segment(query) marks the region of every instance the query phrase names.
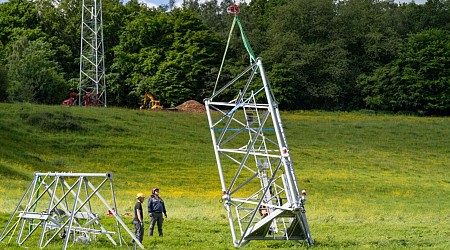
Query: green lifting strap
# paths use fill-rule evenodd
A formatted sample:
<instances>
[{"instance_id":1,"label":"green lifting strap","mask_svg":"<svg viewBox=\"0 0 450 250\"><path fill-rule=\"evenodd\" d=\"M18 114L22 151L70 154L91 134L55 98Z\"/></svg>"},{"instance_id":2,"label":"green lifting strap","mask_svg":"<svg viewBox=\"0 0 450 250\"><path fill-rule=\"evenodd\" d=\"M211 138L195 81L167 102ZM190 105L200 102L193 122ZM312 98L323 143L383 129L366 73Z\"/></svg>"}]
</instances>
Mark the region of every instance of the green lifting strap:
<instances>
[{"instance_id":1,"label":"green lifting strap","mask_svg":"<svg viewBox=\"0 0 450 250\"><path fill-rule=\"evenodd\" d=\"M250 57L250 65L254 62L256 62L256 58L252 49L250 43L249 43L242 26L239 20L238 15L235 15L229 34L227 41L226 49L225 50L222 61L213 91L213 96L215 93L216 89L220 76L229 46L231 38L232 32L234 29L236 23L238 24L241 34L242 40L247 51Z\"/></svg>"},{"instance_id":2,"label":"green lifting strap","mask_svg":"<svg viewBox=\"0 0 450 250\"><path fill-rule=\"evenodd\" d=\"M251 62L256 62L256 58L250 44L247 39L245 35L245 33L241 24L239 20L238 15L235 15L235 18L240 30L241 34L242 40L247 51L251 59Z\"/></svg>"}]
</instances>

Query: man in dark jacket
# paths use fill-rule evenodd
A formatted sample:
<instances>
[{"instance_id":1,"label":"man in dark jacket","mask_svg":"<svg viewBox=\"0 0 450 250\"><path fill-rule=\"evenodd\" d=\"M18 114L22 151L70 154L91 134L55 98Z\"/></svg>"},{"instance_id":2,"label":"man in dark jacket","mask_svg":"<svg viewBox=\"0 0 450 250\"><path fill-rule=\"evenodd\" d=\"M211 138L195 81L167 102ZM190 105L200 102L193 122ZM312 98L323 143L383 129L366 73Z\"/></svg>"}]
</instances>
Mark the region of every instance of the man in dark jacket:
<instances>
[{"instance_id":1,"label":"man in dark jacket","mask_svg":"<svg viewBox=\"0 0 450 250\"><path fill-rule=\"evenodd\" d=\"M163 236L163 231L162 226L164 219L162 214L164 214L165 218L167 218L167 215L165 207L164 202L159 196L159 189L157 188L153 188L152 192L152 196L149 198L148 203L148 212L151 219L149 231L149 236L153 236L153 232L155 224L157 223L159 236Z\"/></svg>"}]
</instances>

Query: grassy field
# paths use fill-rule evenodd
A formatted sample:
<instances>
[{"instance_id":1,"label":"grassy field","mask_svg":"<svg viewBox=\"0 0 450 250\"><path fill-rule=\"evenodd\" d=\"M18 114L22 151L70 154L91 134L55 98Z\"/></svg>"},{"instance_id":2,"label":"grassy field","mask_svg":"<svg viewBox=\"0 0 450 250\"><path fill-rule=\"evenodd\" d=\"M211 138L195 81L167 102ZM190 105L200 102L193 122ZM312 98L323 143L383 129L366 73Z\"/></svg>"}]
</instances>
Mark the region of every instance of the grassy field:
<instances>
[{"instance_id":1,"label":"grassy field","mask_svg":"<svg viewBox=\"0 0 450 250\"><path fill-rule=\"evenodd\" d=\"M223 206L220 202L221 190L205 113L143 111L114 108L86 108L21 104L0 104L0 231L3 228L33 176L33 172L112 172L119 213L131 212L137 191L149 194L152 187L159 186L168 210L164 238L143 237L146 249L232 249L231 235ZM298 111L281 113L300 188L308 190L307 215L316 249L450 249L450 118L431 118L370 113L359 113ZM279 249L308 248L297 242L273 241L252 241L244 249ZM71 244L70 249L111 249L110 242L99 241L90 245ZM8 244L0 243L0 249L23 249L14 244L14 239ZM37 247L37 240L26 243L29 248ZM48 249L60 249L61 245L56 242Z\"/></svg>"}]
</instances>

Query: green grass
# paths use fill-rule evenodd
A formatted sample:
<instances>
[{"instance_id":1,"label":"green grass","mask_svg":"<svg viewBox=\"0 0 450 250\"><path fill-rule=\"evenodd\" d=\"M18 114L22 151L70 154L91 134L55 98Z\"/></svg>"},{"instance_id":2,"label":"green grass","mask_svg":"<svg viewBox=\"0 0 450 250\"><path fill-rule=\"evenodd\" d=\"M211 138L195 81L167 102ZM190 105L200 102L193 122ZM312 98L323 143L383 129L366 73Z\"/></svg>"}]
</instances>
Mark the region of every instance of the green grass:
<instances>
[{"instance_id":1,"label":"green grass","mask_svg":"<svg viewBox=\"0 0 450 250\"><path fill-rule=\"evenodd\" d=\"M32 179L34 171L112 172L119 213L132 212L135 194L140 191L149 194L152 187L158 186L167 205L169 217L165 224L165 238L143 238L146 249L232 249L231 235L220 197L221 189L207 122L206 114L177 112L143 111L114 108L86 108L21 104L0 104L0 221L1 230ZM307 215L316 249L450 249L450 118L427 117L361 113L299 111L281 113L300 188L308 190ZM278 249L307 248L296 242L274 241L251 241L245 249ZM110 243L100 241L87 247L79 244L70 245L71 249L111 249ZM21 248L12 243L8 245L0 243L0 248L12 249ZM60 249L61 245L56 241L49 249ZM38 245L36 240L26 244L32 248Z\"/></svg>"}]
</instances>

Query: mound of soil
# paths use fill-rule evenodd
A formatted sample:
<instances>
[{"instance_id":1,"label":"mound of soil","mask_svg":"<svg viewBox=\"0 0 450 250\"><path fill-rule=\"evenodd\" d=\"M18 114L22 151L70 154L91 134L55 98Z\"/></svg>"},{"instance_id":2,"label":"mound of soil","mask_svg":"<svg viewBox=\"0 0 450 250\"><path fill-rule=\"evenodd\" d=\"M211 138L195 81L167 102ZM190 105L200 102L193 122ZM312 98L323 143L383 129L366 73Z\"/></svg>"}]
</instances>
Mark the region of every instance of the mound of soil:
<instances>
[{"instance_id":1,"label":"mound of soil","mask_svg":"<svg viewBox=\"0 0 450 250\"><path fill-rule=\"evenodd\" d=\"M205 113L206 111L206 110L205 106L197 101L193 100L190 100L183 103L176 107L178 110L183 111L201 113Z\"/></svg>"}]
</instances>

